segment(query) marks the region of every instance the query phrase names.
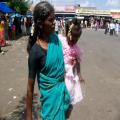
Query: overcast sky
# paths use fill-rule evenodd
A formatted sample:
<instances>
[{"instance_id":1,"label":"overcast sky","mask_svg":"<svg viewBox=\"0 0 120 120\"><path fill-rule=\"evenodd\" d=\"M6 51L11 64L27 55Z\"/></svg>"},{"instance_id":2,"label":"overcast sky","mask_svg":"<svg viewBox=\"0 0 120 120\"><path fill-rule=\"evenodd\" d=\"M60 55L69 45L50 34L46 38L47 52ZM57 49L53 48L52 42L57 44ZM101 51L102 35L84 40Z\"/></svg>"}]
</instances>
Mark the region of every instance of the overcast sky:
<instances>
[{"instance_id":1,"label":"overcast sky","mask_svg":"<svg viewBox=\"0 0 120 120\"><path fill-rule=\"evenodd\" d=\"M80 4L81 6L90 7L97 7L99 9L120 9L120 0L47 0L50 2L54 5L58 6L67 5L71 5ZM38 3L38 2L42 0L33 0L34 4Z\"/></svg>"}]
</instances>

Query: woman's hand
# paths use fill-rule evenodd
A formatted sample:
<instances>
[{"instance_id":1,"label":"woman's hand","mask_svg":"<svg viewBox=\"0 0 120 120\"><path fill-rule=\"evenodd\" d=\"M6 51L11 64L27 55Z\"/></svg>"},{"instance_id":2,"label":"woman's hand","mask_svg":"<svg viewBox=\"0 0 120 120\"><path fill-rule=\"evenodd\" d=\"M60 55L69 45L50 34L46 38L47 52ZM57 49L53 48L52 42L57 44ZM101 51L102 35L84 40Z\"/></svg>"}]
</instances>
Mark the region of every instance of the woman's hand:
<instances>
[{"instance_id":1,"label":"woman's hand","mask_svg":"<svg viewBox=\"0 0 120 120\"><path fill-rule=\"evenodd\" d=\"M32 120L32 101L33 97L34 85L34 81L36 80L30 80L29 78L27 88L27 92L26 105L26 120Z\"/></svg>"}]
</instances>

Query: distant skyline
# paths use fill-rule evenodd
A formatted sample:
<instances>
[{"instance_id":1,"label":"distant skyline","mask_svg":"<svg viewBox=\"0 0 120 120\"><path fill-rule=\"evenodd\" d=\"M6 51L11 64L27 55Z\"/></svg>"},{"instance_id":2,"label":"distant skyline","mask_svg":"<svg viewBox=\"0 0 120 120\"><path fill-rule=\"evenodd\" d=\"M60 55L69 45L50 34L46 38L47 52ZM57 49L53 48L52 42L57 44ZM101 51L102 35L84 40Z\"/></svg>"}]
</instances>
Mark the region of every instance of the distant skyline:
<instances>
[{"instance_id":1,"label":"distant skyline","mask_svg":"<svg viewBox=\"0 0 120 120\"><path fill-rule=\"evenodd\" d=\"M98 9L120 9L120 0L46 0L48 1L54 5L57 6L74 5L80 4L81 7L96 7ZM36 4L40 1L43 1L41 0L33 0L33 4L35 5Z\"/></svg>"}]
</instances>

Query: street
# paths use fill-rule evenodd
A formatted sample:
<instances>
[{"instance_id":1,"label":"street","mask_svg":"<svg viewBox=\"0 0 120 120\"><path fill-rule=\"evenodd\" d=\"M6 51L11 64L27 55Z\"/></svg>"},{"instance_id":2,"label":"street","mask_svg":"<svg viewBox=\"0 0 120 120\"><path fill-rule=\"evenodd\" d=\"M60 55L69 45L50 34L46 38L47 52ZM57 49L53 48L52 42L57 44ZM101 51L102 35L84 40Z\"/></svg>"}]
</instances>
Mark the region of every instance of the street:
<instances>
[{"instance_id":1,"label":"street","mask_svg":"<svg viewBox=\"0 0 120 120\"><path fill-rule=\"evenodd\" d=\"M81 84L82 88L84 99L79 103L75 106L70 118L70 120L120 120L120 91L119 93L120 87L120 36L115 36L105 35L103 30L94 31L94 30L89 29L84 30L79 42L80 45L83 50L83 56L81 64L81 69L83 76L85 80L85 85ZM3 120L4 117L7 120L24 120L25 98L27 87L27 71L28 67L27 64L27 60L28 56L26 51L27 41L28 37L24 36L26 37L22 37L16 41L8 41L12 44L1 49L7 51L3 54L0 54L0 120ZM37 86L36 84L35 93L35 103L37 103ZM35 111L40 108L36 105L35 105ZM18 116L22 116L21 119L17 118Z\"/></svg>"}]
</instances>

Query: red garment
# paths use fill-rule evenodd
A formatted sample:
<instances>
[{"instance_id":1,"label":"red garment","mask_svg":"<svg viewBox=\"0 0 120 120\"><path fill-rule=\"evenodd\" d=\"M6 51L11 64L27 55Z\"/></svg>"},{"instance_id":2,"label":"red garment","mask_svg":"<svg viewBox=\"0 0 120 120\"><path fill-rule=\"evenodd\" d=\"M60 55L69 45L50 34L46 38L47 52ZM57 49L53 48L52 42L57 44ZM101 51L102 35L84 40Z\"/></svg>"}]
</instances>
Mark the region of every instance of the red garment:
<instances>
[{"instance_id":1,"label":"red garment","mask_svg":"<svg viewBox=\"0 0 120 120\"><path fill-rule=\"evenodd\" d=\"M0 46L3 47L7 44L6 43L5 40L0 40Z\"/></svg>"}]
</instances>

